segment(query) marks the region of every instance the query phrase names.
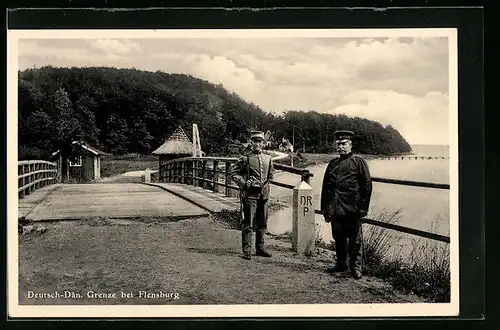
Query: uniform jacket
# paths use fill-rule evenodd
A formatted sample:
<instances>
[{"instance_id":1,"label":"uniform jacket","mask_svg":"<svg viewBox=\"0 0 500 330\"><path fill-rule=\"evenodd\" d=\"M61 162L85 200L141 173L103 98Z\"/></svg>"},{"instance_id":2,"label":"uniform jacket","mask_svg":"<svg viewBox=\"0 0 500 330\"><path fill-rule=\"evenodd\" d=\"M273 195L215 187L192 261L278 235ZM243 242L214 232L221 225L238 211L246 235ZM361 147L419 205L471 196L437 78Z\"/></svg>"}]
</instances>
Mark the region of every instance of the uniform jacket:
<instances>
[{"instance_id":1,"label":"uniform jacket","mask_svg":"<svg viewBox=\"0 0 500 330\"><path fill-rule=\"evenodd\" d=\"M351 153L350 154L336 158L330 161L326 169L323 181L321 197L321 210L325 217L344 216L356 215L363 211L368 211L372 190L372 184L367 162L362 158Z\"/></svg>"},{"instance_id":2,"label":"uniform jacket","mask_svg":"<svg viewBox=\"0 0 500 330\"><path fill-rule=\"evenodd\" d=\"M269 186L274 174L274 165L271 156L261 153L254 153L250 152L250 153L239 158L237 162L233 166L231 172L231 176L234 182L238 185L241 190L243 197L258 199L269 199L270 188ZM250 188L247 184L247 180L251 180L253 184Z\"/></svg>"}]
</instances>

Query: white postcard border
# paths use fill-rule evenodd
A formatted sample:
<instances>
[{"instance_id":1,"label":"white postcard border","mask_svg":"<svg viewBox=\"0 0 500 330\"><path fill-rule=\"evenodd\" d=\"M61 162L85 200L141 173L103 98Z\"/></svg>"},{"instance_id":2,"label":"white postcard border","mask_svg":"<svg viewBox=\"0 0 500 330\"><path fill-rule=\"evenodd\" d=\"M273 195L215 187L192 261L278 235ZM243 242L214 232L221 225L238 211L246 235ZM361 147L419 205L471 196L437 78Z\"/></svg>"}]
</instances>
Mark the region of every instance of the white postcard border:
<instances>
[{"instance_id":1,"label":"white postcard border","mask_svg":"<svg viewBox=\"0 0 500 330\"><path fill-rule=\"evenodd\" d=\"M441 29L277 29L263 30L257 29L245 30L241 29L233 30L88 30L7 30L8 69L7 120L8 129L7 140L7 177L8 208L7 212L8 272L8 313L10 317L74 318L149 317L159 317L163 318L182 317L197 318L206 317L372 317L437 316L457 316L459 311L458 188L458 66L457 29ZM413 304L339 304L279 305L154 305L119 305L49 306L34 306L18 305L18 277L17 184L17 102L18 43L20 39L38 39L45 38L56 39L123 38L127 39L142 38L276 38L279 37L327 38L378 37L447 37L449 41L449 120L450 142L450 237L451 303Z\"/></svg>"}]
</instances>

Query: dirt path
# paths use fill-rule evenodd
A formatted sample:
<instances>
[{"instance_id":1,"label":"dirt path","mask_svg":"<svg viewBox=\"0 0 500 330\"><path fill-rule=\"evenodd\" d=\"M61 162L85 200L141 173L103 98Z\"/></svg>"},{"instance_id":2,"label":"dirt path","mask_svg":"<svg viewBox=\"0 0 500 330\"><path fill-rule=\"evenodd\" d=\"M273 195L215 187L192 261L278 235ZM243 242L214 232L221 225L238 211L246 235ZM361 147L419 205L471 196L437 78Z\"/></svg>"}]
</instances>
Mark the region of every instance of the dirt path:
<instances>
[{"instance_id":1,"label":"dirt path","mask_svg":"<svg viewBox=\"0 0 500 330\"><path fill-rule=\"evenodd\" d=\"M396 293L390 285L371 277L356 281L345 275L330 275L324 272L333 257L326 252L312 258L300 257L290 251L291 243L267 237L267 245L273 254L273 258L254 257L250 262L240 258L240 233L209 217L172 222L163 219L121 220L96 219L88 221L58 222L44 224L48 229L42 234L35 232L20 236L19 244L20 304L211 304L358 303L423 302L415 296ZM80 295L78 299L28 299L29 290L35 293L59 293L64 296L65 291ZM87 296L88 291L103 294L117 293L116 299L92 299ZM163 298L139 298L140 291L156 294L163 293ZM133 294L131 298L121 298L121 292Z\"/></svg>"},{"instance_id":2,"label":"dirt path","mask_svg":"<svg viewBox=\"0 0 500 330\"><path fill-rule=\"evenodd\" d=\"M136 183L143 182L144 180L144 170L139 170L135 171L131 171L99 179L96 183ZM152 173L157 172L157 170L153 170Z\"/></svg>"}]
</instances>

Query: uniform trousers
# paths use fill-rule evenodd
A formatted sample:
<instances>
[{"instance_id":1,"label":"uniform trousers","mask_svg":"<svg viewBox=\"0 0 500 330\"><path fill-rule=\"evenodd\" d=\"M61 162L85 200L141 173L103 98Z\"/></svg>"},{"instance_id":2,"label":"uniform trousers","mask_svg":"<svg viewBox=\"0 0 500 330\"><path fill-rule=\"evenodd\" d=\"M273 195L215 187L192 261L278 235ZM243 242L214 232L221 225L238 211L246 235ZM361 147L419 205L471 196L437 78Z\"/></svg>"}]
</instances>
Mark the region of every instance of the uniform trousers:
<instances>
[{"instance_id":1,"label":"uniform trousers","mask_svg":"<svg viewBox=\"0 0 500 330\"><path fill-rule=\"evenodd\" d=\"M263 199L245 198L243 202L242 237L242 247L243 253L251 253L251 245L253 237L253 230L256 234L255 246L258 251L264 248L264 237L267 226L267 213L268 199Z\"/></svg>"},{"instance_id":2,"label":"uniform trousers","mask_svg":"<svg viewBox=\"0 0 500 330\"><path fill-rule=\"evenodd\" d=\"M349 267L353 270L357 270L361 271L362 263L362 230L361 217L357 216L336 216L331 219L332 235L334 239L336 247L337 265L341 267L347 267L346 258L349 253Z\"/></svg>"}]
</instances>

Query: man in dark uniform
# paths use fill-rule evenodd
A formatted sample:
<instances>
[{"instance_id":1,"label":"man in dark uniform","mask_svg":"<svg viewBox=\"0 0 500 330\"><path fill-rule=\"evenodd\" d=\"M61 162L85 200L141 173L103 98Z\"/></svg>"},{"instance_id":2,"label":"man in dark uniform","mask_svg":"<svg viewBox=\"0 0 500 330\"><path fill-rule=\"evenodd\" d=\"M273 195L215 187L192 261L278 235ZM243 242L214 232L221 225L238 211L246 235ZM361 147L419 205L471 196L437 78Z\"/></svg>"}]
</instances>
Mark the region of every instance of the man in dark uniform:
<instances>
[{"instance_id":1,"label":"man in dark uniform","mask_svg":"<svg viewBox=\"0 0 500 330\"><path fill-rule=\"evenodd\" d=\"M330 272L342 272L348 269L346 261L347 256L349 252L349 266L353 277L359 280L362 276L362 230L361 219L368 213L372 190L372 184L368 166L364 159L352 153L352 141L354 133L350 131L342 130L334 132L339 157L330 161L326 169L323 181L321 197L321 210L326 222L330 222L336 247L337 263L326 270Z\"/></svg>"},{"instance_id":2,"label":"man in dark uniform","mask_svg":"<svg viewBox=\"0 0 500 330\"><path fill-rule=\"evenodd\" d=\"M246 155L239 158L232 168L231 175L234 182L238 185L241 190L241 199L243 211L242 228L242 242L243 258L247 260L251 260L251 247L253 231L257 232L255 241L256 253L257 256L271 257L271 254L264 249L264 235L267 228L267 212L270 188L270 182L273 178L274 167L271 156L262 153L262 149L264 145L264 133L259 131L255 131L251 133L251 151Z\"/></svg>"}]
</instances>

